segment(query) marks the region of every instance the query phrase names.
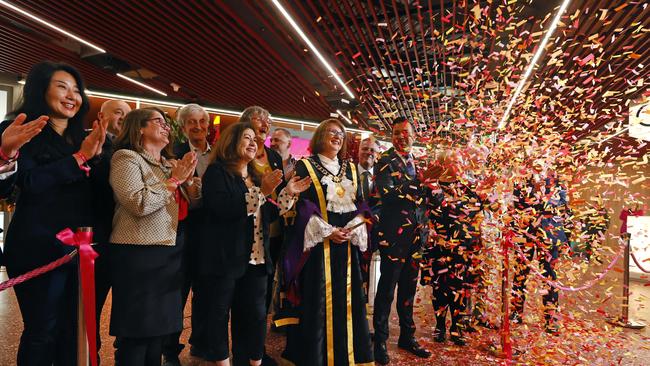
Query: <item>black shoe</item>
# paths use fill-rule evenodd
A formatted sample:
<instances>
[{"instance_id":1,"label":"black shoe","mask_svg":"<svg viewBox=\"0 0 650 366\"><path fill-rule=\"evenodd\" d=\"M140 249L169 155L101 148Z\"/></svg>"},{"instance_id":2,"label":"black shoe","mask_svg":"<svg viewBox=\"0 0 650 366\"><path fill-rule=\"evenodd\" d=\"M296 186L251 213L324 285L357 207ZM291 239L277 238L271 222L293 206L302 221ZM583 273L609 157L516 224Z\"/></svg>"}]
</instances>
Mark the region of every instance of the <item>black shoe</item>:
<instances>
[{"instance_id":1,"label":"black shoe","mask_svg":"<svg viewBox=\"0 0 650 366\"><path fill-rule=\"evenodd\" d=\"M264 366L278 366L278 363L272 357L265 353L263 356L261 365Z\"/></svg>"},{"instance_id":2,"label":"black shoe","mask_svg":"<svg viewBox=\"0 0 650 366\"><path fill-rule=\"evenodd\" d=\"M547 323L545 327L545 329L546 333L557 336L559 333L559 327L557 324L553 323Z\"/></svg>"},{"instance_id":3,"label":"black shoe","mask_svg":"<svg viewBox=\"0 0 650 366\"><path fill-rule=\"evenodd\" d=\"M163 361L161 365L162 366L181 366L180 360L179 360L178 356L163 356Z\"/></svg>"},{"instance_id":4,"label":"black shoe","mask_svg":"<svg viewBox=\"0 0 650 366\"><path fill-rule=\"evenodd\" d=\"M444 343L446 340L445 330L443 329L436 329L435 333L434 334L434 340L439 343Z\"/></svg>"},{"instance_id":5,"label":"black shoe","mask_svg":"<svg viewBox=\"0 0 650 366\"><path fill-rule=\"evenodd\" d=\"M519 324L523 323L523 320L521 316L518 312L514 312L510 314L509 318L511 322L515 324Z\"/></svg>"},{"instance_id":6,"label":"black shoe","mask_svg":"<svg viewBox=\"0 0 650 366\"><path fill-rule=\"evenodd\" d=\"M458 346L465 346L466 344L464 337L456 335L451 335L450 338L453 343Z\"/></svg>"},{"instance_id":7,"label":"black shoe","mask_svg":"<svg viewBox=\"0 0 650 366\"><path fill-rule=\"evenodd\" d=\"M463 326L464 331L470 333L476 333L478 331L472 324L468 323Z\"/></svg>"},{"instance_id":8,"label":"black shoe","mask_svg":"<svg viewBox=\"0 0 650 366\"><path fill-rule=\"evenodd\" d=\"M493 324L486 320L478 320L476 324L481 327L488 329L493 329L491 330L497 329L496 325Z\"/></svg>"},{"instance_id":9,"label":"black shoe","mask_svg":"<svg viewBox=\"0 0 650 366\"><path fill-rule=\"evenodd\" d=\"M407 351L421 358L429 358L432 353L422 347L421 347L415 338L411 337L410 339L404 340L399 339L398 343L398 347Z\"/></svg>"},{"instance_id":10,"label":"black shoe","mask_svg":"<svg viewBox=\"0 0 650 366\"><path fill-rule=\"evenodd\" d=\"M387 365L390 361L390 359L387 352L386 343L384 342L378 342L374 344L374 356L375 362L381 365Z\"/></svg>"}]
</instances>

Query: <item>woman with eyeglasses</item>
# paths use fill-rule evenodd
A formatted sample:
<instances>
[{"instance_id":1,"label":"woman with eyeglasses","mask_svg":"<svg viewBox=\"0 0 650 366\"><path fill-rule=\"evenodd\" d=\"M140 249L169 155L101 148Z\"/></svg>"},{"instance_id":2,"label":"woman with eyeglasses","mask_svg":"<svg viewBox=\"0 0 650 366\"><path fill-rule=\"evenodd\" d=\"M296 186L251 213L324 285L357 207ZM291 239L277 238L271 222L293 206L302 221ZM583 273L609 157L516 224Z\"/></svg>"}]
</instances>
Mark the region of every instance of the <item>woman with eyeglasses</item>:
<instances>
[{"instance_id":1,"label":"woman with eyeglasses","mask_svg":"<svg viewBox=\"0 0 650 366\"><path fill-rule=\"evenodd\" d=\"M9 277L15 277L60 258L74 249L57 240L56 234L64 229L95 225L95 219L92 207L92 190L91 177L94 158L100 153L107 127L95 125L93 132L86 136L83 127L83 119L88 109L88 101L84 93L84 83L78 71L72 67L64 64L44 62L33 66L27 77L21 105L9 115L11 119L29 121L26 125L38 126L42 131L20 149L20 155L0 157L4 160L17 160L18 169L15 175L15 184L20 190L15 212L5 238L5 263ZM77 264L73 262L14 287L24 325L17 356L17 365L72 365L76 363Z\"/></svg>"},{"instance_id":2,"label":"woman with eyeglasses","mask_svg":"<svg viewBox=\"0 0 650 366\"><path fill-rule=\"evenodd\" d=\"M117 337L116 363L122 366L141 365L161 365L162 343L165 336L182 330L182 285L181 266L183 239L179 227L187 214L190 201L198 195L194 187L185 183L191 179L197 162L195 152L187 152L180 161L171 160L168 151L171 130L161 109L154 108L144 108L131 111L124 120L121 132L114 144L116 149L111 161L110 183L114 192L116 204L111 237L111 278L113 287L110 334Z\"/></svg>"},{"instance_id":3,"label":"woman with eyeglasses","mask_svg":"<svg viewBox=\"0 0 650 366\"><path fill-rule=\"evenodd\" d=\"M338 119L327 119L318 126L310 142L311 156L298 162L295 169L297 178L311 177L312 185L299 196L294 237L287 251L285 262L286 281L290 284L289 297L298 310L299 324L288 336L287 347L284 356L297 365L328 365L374 364L366 311L366 303L360 266L360 253L366 251L368 238L364 217L356 205L358 184L355 164L346 159L346 148L347 138L343 124Z\"/></svg>"}]
</instances>

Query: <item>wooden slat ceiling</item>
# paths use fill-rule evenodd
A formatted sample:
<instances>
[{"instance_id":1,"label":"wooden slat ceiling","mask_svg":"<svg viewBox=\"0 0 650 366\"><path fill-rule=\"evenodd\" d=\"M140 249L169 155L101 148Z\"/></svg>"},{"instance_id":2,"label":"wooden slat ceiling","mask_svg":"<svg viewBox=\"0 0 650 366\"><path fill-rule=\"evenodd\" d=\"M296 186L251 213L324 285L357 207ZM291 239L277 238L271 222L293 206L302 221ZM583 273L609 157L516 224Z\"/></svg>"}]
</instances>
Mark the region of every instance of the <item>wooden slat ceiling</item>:
<instances>
[{"instance_id":1,"label":"wooden slat ceiling","mask_svg":"<svg viewBox=\"0 0 650 366\"><path fill-rule=\"evenodd\" d=\"M319 120L328 116L332 110L323 97L315 94L316 88L290 66L282 55L262 40L255 29L248 27L227 3L209 1L151 2L100 0L96 1L12 1L16 5L58 25L107 50L109 54L126 62L135 69L142 68L154 73L156 77L145 82L167 93L171 98L202 101L214 105L240 109L253 104L265 106L274 114ZM25 47L20 58L31 61L15 67L4 66L0 71L19 72L25 73L30 62L43 56L36 47ZM12 13L11 17L28 24L42 36L52 34L49 30ZM144 94L141 88L122 84L121 90ZM87 76L90 86L105 86L107 81L100 82ZM3 37L0 47L6 49L12 46L7 37ZM170 86L172 82L182 87L176 94ZM8 9L0 7L1 15L10 15ZM75 66L79 66L80 61L64 59ZM46 58L57 58L58 54ZM321 78L328 79L322 72Z\"/></svg>"},{"instance_id":2,"label":"wooden slat ceiling","mask_svg":"<svg viewBox=\"0 0 650 366\"><path fill-rule=\"evenodd\" d=\"M464 142L469 135L494 132L508 100L552 18L559 0L308 0L282 2L334 65L358 98L350 107L356 124L387 134L390 119L401 114L419 122L421 138L441 137ZM117 0L39 2L18 0L12 2L106 49L109 55L135 69L156 75L145 82L168 93L171 98L240 109L253 104L265 106L275 114L320 120L339 107L344 94L286 23L270 1L249 0L149 2ZM627 119L627 104L647 91L650 80L648 68L641 65L650 55L650 10L646 1L610 0L574 0L512 113L509 128L514 133L544 134L552 130L569 142L596 141L621 128ZM43 58L63 60L80 68L91 87L144 94L141 89L114 77L113 73L97 67L97 56L80 58L74 53L51 43L52 39L63 42L65 38L0 6L0 72L25 73L31 64ZM604 143L613 150L647 152L647 146L623 134ZM170 82L182 86L178 93L171 90ZM33 33L15 26L28 23Z\"/></svg>"}]
</instances>

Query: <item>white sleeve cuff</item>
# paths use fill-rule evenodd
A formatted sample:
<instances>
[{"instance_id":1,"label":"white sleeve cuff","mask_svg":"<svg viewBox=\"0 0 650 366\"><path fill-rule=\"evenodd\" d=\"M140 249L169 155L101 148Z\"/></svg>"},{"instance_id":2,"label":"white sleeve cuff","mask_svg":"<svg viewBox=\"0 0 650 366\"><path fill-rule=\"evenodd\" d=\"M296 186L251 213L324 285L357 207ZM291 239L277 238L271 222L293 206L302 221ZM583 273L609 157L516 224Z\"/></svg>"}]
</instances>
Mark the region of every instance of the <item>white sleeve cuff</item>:
<instances>
[{"instance_id":1,"label":"white sleeve cuff","mask_svg":"<svg viewBox=\"0 0 650 366\"><path fill-rule=\"evenodd\" d=\"M359 226L355 228L351 231L351 243L359 248L361 252L365 252L367 250L368 238L367 229L365 224ZM365 222L363 215L358 215L346 224L345 228L352 227L360 223Z\"/></svg>"},{"instance_id":2,"label":"white sleeve cuff","mask_svg":"<svg viewBox=\"0 0 650 366\"><path fill-rule=\"evenodd\" d=\"M314 215L309 219L305 229L304 240L304 252L314 247L319 243L323 242L324 239L329 236L334 232L335 228L326 222L318 216Z\"/></svg>"},{"instance_id":3,"label":"white sleeve cuff","mask_svg":"<svg viewBox=\"0 0 650 366\"><path fill-rule=\"evenodd\" d=\"M285 186L281 191L277 199L277 204L279 211L279 215L282 216L286 213L291 210L295 203L297 202L298 198L297 196L293 196L289 194Z\"/></svg>"},{"instance_id":4,"label":"white sleeve cuff","mask_svg":"<svg viewBox=\"0 0 650 366\"><path fill-rule=\"evenodd\" d=\"M253 186L248 189L250 190L245 194L245 198L247 207L247 215L250 216L255 214L262 205L266 202L266 198L261 192L260 187Z\"/></svg>"},{"instance_id":5,"label":"white sleeve cuff","mask_svg":"<svg viewBox=\"0 0 650 366\"><path fill-rule=\"evenodd\" d=\"M0 180L3 180L8 178L12 175L17 172L18 162L13 162L13 166L13 167L10 166L12 163L10 163L4 166L0 167L0 171L1 171L0 176ZM9 170L2 171L2 170L7 169Z\"/></svg>"}]
</instances>

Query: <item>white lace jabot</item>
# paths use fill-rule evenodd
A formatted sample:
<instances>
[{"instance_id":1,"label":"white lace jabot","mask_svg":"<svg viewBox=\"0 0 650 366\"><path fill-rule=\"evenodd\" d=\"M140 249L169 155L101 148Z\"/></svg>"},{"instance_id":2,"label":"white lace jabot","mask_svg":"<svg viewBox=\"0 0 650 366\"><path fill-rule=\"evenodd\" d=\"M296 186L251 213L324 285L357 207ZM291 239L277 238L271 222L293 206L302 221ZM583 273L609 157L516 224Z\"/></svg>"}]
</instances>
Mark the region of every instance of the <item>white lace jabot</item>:
<instances>
[{"instance_id":1,"label":"white lace jabot","mask_svg":"<svg viewBox=\"0 0 650 366\"><path fill-rule=\"evenodd\" d=\"M332 174L337 174L341 168L338 158L330 159L324 155L318 154L321 163L331 174L325 175L321 178L321 184L327 186L327 194L326 198L328 211L336 213L345 213L354 211L357 209L354 203L356 196L356 190L352 181L346 176L341 177L341 181L338 183L334 181L336 177Z\"/></svg>"}]
</instances>

